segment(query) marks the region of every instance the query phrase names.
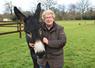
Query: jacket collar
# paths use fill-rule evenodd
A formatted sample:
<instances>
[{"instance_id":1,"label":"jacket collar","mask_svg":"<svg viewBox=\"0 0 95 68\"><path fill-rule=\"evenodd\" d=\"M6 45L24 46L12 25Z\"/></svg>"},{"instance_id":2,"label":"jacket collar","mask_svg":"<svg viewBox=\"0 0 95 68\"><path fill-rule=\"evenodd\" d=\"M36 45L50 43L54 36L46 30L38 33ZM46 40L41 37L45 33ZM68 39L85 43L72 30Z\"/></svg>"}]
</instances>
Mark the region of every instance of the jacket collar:
<instances>
[{"instance_id":1,"label":"jacket collar","mask_svg":"<svg viewBox=\"0 0 95 68\"><path fill-rule=\"evenodd\" d=\"M56 30L57 26L55 25L58 25L54 22L53 21L53 26L48 30L48 28L47 28L45 23L43 21L42 28L46 31L48 31L52 32Z\"/></svg>"}]
</instances>

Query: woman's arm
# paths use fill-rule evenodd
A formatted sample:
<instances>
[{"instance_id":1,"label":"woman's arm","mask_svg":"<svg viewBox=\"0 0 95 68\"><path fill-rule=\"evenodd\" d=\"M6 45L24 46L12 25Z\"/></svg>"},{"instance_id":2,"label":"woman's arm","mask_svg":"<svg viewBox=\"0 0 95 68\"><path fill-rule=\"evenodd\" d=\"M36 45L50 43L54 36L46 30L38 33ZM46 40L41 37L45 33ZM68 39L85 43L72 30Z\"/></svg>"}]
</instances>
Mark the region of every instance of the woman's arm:
<instances>
[{"instance_id":1,"label":"woman's arm","mask_svg":"<svg viewBox=\"0 0 95 68\"><path fill-rule=\"evenodd\" d=\"M66 37L65 33L63 29L60 29L58 33L58 39L52 40L48 40L46 37L45 40L42 40L46 42L45 43L49 46L47 47L56 48L63 48L61 47L65 46L66 41ZM44 39L44 38L43 37L43 39Z\"/></svg>"}]
</instances>

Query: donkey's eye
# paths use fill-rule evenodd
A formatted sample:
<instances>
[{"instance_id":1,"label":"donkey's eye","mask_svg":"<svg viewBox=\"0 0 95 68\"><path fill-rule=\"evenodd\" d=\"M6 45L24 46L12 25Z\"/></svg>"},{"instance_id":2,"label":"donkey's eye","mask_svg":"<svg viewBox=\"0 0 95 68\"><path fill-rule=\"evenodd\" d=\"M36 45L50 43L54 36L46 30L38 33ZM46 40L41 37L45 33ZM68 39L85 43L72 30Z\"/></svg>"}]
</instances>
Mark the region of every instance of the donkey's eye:
<instances>
[{"instance_id":1,"label":"donkey's eye","mask_svg":"<svg viewBox=\"0 0 95 68\"><path fill-rule=\"evenodd\" d=\"M39 30L39 34L42 35L42 32L40 28Z\"/></svg>"},{"instance_id":2,"label":"donkey's eye","mask_svg":"<svg viewBox=\"0 0 95 68\"><path fill-rule=\"evenodd\" d=\"M28 34L27 32L27 36L31 38L32 38L32 33Z\"/></svg>"},{"instance_id":3,"label":"donkey's eye","mask_svg":"<svg viewBox=\"0 0 95 68\"><path fill-rule=\"evenodd\" d=\"M30 32L30 35L32 39L32 32Z\"/></svg>"}]
</instances>

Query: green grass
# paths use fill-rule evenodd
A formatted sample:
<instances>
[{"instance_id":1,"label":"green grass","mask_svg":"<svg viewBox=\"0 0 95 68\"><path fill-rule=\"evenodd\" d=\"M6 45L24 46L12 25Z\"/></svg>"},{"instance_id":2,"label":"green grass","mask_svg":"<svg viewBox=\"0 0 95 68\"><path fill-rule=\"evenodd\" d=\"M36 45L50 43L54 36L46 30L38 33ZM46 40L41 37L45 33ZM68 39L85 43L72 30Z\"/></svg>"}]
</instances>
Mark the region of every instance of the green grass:
<instances>
[{"instance_id":1,"label":"green grass","mask_svg":"<svg viewBox=\"0 0 95 68\"><path fill-rule=\"evenodd\" d=\"M15 27L10 27L12 28L8 27L0 27L0 33L6 32L17 31L17 28Z\"/></svg>"},{"instance_id":2,"label":"green grass","mask_svg":"<svg viewBox=\"0 0 95 68\"><path fill-rule=\"evenodd\" d=\"M94 40L95 36L95 23L94 25L93 21L85 21L87 22L81 21L64 21L59 23L62 25L64 25L66 34L67 36L67 43L64 49L65 49L65 54L64 58L65 60L63 61L65 61L64 65L65 63L64 67L67 68L95 68L95 38ZM78 23L81 23L81 25L78 25Z\"/></svg>"},{"instance_id":3,"label":"green grass","mask_svg":"<svg viewBox=\"0 0 95 68\"><path fill-rule=\"evenodd\" d=\"M31 58L29 52L27 44L25 39L23 35L23 37L24 38L20 39L18 34L12 34L8 35L0 36L0 68L31 68L33 66ZM24 33L23 34L24 36Z\"/></svg>"},{"instance_id":4,"label":"green grass","mask_svg":"<svg viewBox=\"0 0 95 68\"><path fill-rule=\"evenodd\" d=\"M94 40L95 36L95 26L94 21L57 21L57 23L64 27L65 32L67 37L67 43L65 47L64 48L64 68L95 68L95 38ZM25 34L23 32L23 36L22 39L20 39L18 34L16 33L17 34L13 34L0 36L0 68L33 68L33 66L29 51L25 38ZM10 32L11 28L8 29L4 30L6 31L9 30ZM79 24L80 22L80 26Z\"/></svg>"}]
</instances>

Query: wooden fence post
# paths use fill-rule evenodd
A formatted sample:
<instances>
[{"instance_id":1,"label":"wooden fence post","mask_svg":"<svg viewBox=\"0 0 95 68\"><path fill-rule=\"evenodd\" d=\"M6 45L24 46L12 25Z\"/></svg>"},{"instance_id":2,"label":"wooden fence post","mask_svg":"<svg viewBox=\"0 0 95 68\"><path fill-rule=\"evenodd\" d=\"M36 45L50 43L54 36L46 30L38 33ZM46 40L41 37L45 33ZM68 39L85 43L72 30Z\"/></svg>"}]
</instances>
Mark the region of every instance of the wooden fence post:
<instances>
[{"instance_id":1,"label":"wooden fence post","mask_svg":"<svg viewBox=\"0 0 95 68\"><path fill-rule=\"evenodd\" d=\"M19 33L19 38L23 38L22 37L21 30L22 32L21 27L21 21L17 21L17 30Z\"/></svg>"},{"instance_id":2,"label":"wooden fence post","mask_svg":"<svg viewBox=\"0 0 95 68\"><path fill-rule=\"evenodd\" d=\"M21 32L23 31L22 26L23 28L22 22L23 24L23 19L22 21L20 20L18 21L17 19L16 23L12 22L13 23L0 23L0 27L15 27L17 28L17 30L6 32L0 32L0 35L10 34L15 33L19 33L19 38L22 38L22 33ZM17 26L12 26L15 24ZM6 21L1 21L4 22ZM8 22L9 22L9 21L8 20ZM8 25L9 26L7 26L7 25Z\"/></svg>"},{"instance_id":3,"label":"wooden fence post","mask_svg":"<svg viewBox=\"0 0 95 68\"><path fill-rule=\"evenodd\" d=\"M22 38L21 27L22 29L21 24L21 22L19 25L19 37Z\"/></svg>"}]
</instances>

